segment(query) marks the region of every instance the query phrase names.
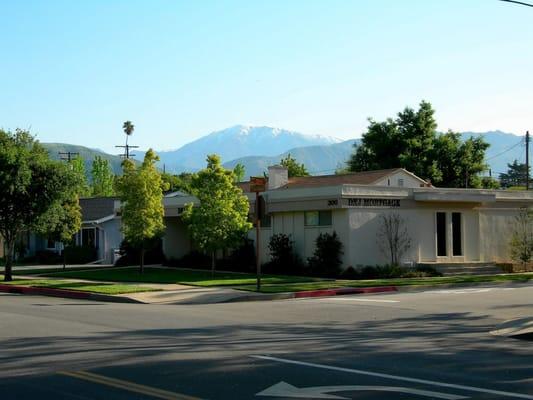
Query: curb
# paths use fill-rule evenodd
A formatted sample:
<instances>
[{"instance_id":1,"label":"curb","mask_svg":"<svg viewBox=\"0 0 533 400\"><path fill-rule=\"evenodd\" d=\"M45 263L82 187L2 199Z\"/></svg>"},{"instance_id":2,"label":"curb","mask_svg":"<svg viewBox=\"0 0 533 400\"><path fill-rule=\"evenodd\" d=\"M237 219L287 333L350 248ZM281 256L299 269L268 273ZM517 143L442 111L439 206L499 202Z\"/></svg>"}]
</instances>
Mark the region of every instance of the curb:
<instances>
[{"instance_id":1,"label":"curb","mask_svg":"<svg viewBox=\"0 0 533 400\"><path fill-rule=\"evenodd\" d=\"M127 303L138 303L143 304L143 302L127 297L101 294L78 291L73 290L46 288L0 284L0 292L17 294L40 295L65 298L83 300L102 301L106 302Z\"/></svg>"},{"instance_id":2,"label":"curb","mask_svg":"<svg viewBox=\"0 0 533 400\"><path fill-rule=\"evenodd\" d=\"M394 286L384 286L380 287L353 288L349 287L331 289L324 289L308 291L267 294L258 294L233 298L222 302L233 302L256 301L263 301L278 300L304 298L323 297L328 297L344 295L363 294L391 292L396 292L399 290Z\"/></svg>"}]
</instances>

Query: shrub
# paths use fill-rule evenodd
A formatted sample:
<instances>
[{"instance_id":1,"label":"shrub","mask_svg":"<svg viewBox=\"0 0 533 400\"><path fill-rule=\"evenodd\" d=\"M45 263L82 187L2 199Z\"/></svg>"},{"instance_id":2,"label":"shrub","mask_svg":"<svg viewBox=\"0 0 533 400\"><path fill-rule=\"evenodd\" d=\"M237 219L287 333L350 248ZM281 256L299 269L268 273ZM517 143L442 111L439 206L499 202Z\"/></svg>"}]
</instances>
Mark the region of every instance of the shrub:
<instances>
[{"instance_id":1,"label":"shrub","mask_svg":"<svg viewBox=\"0 0 533 400\"><path fill-rule=\"evenodd\" d=\"M381 266L360 266L356 269L350 267L341 273L340 276L345 279L381 279L404 278L440 276L443 275L430 266L417 266L413 268L404 268L392 265L385 265Z\"/></svg>"},{"instance_id":2,"label":"shrub","mask_svg":"<svg viewBox=\"0 0 533 400\"><path fill-rule=\"evenodd\" d=\"M46 250L39 250L35 252L35 257L38 263L46 265L47 264L56 264L60 262L61 260L60 256L55 252L54 251Z\"/></svg>"},{"instance_id":3,"label":"shrub","mask_svg":"<svg viewBox=\"0 0 533 400\"><path fill-rule=\"evenodd\" d=\"M65 255L65 260L67 264L84 264L89 263L93 261L96 261L97 255L96 249L92 247L88 246L77 246L69 246L65 247L64 251Z\"/></svg>"},{"instance_id":4,"label":"shrub","mask_svg":"<svg viewBox=\"0 0 533 400\"><path fill-rule=\"evenodd\" d=\"M263 272L281 274L301 274L303 270L303 264L301 260L294 252L293 247L293 243L288 235L282 234L275 234L270 238L268 247L271 259L270 262L264 264Z\"/></svg>"},{"instance_id":5,"label":"shrub","mask_svg":"<svg viewBox=\"0 0 533 400\"><path fill-rule=\"evenodd\" d=\"M312 257L308 258L308 266L311 274L319 276L331 277L335 277L339 275L342 262L341 257L343 253L342 249L343 245L334 231L332 234L326 233L322 233L315 239L316 246L314 254Z\"/></svg>"},{"instance_id":6,"label":"shrub","mask_svg":"<svg viewBox=\"0 0 533 400\"><path fill-rule=\"evenodd\" d=\"M510 254L513 261L519 262L525 265L533 258L533 209L522 208L517 216L515 217L513 225L513 231L510 242Z\"/></svg>"},{"instance_id":7,"label":"shrub","mask_svg":"<svg viewBox=\"0 0 533 400\"><path fill-rule=\"evenodd\" d=\"M115 264L117 266L122 266L139 265L140 254L140 250L137 246L132 246L127 240L123 240L120 246L120 257ZM146 245L146 249L144 257L144 261L145 265L150 264L160 264L166 261L162 248L162 239L157 237L149 241Z\"/></svg>"},{"instance_id":8,"label":"shrub","mask_svg":"<svg viewBox=\"0 0 533 400\"><path fill-rule=\"evenodd\" d=\"M245 238L240 246L231 252L231 254L222 261L219 265L223 265L225 269L232 271L241 272L250 272L255 271L256 265L256 258L254 242L252 239Z\"/></svg>"}]
</instances>

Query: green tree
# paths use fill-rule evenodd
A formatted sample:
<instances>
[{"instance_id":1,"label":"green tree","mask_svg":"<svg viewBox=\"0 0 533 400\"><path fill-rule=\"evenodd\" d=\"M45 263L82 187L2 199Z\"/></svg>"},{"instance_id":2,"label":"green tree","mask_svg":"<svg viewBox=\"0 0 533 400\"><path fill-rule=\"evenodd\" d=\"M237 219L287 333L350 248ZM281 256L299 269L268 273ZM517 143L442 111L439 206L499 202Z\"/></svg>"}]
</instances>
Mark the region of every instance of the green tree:
<instances>
[{"instance_id":1,"label":"green tree","mask_svg":"<svg viewBox=\"0 0 533 400\"><path fill-rule=\"evenodd\" d=\"M512 224L513 231L510 242L511 258L515 261L527 264L533 257L533 208L522 208Z\"/></svg>"},{"instance_id":2,"label":"green tree","mask_svg":"<svg viewBox=\"0 0 533 400\"><path fill-rule=\"evenodd\" d=\"M221 165L220 156L210 154L207 158L207 167L192 176L190 191L199 201L199 205L187 204L183 214L183 219L187 225L192 239L200 249L211 254L213 275L215 270L215 256L217 250L234 247L240 244L245 234L252 228L252 224L248 222L249 202L243 191L234 184L235 179L233 171L224 169Z\"/></svg>"},{"instance_id":3,"label":"green tree","mask_svg":"<svg viewBox=\"0 0 533 400\"><path fill-rule=\"evenodd\" d=\"M98 196L105 197L114 195L114 181L115 177L108 160L103 158L100 156L95 156L92 165L91 173L92 179L92 196Z\"/></svg>"},{"instance_id":4,"label":"green tree","mask_svg":"<svg viewBox=\"0 0 533 400\"><path fill-rule=\"evenodd\" d=\"M80 157L76 157L70 161L70 165L76 176L79 181L78 188L77 187L79 197L87 197L91 195L91 189L88 183L85 165L85 161Z\"/></svg>"},{"instance_id":5,"label":"green tree","mask_svg":"<svg viewBox=\"0 0 533 400\"><path fill-rule=\"evenodd\" d=\"M235 182L240 182L244 181L246 172L245 166L243 164L239 163L235 165L235 166L233 169L234 176L235 178Z\"/></svg>"},{"instance_id":6,"label":"green tree","mask_svg":"<svg viewBox=\"0 0 533 400\"><path fill-rule=\"evenodd\" d=\"M140 249L140 273L144 273L144 257L148 244L155 243L153 239L162 236L165 228L164 221L163 191L168 189L167 184L162 180L160 172L156 169L156 163L159 159L154 150L150 149L146 152L143 162L139 168L130 158L123 161L123 175L118 180L118 189L121 202L122 229L126 240L133 246Z\"/></svg>"},{"instance_id":7,"label":"green tree","mask_svg":"<svg viewBox=\"0 0 533 400\"><path fill-rule=\"evenodd\" d=\"M12 280L12 266L14 254L15 242L22 232L34 230L44 223L44 215L52 213L51 209L63 203L73 189L73 182L71 178L76 176L66 164L50 160L47 151L26 131L17 129L14 133L7 131L0 130L0 195L0 234L4 239L7 249L4 278L7 282Z\"/></svg>"},{"instance_id":8,"label":"green tree","mask_svg":"<svg viewBox=\"0 0 533 400\"><path fill-rule=\"evenodd\" d=\"M525 163L519 163L516 159L512 164L508 164L508 169L506 173L500 174L500 182L502 186L506 188L513 187L517 187L526 186L527 169L528 169ZM532 180L531 176L529 180Z\"/></svg>"},{"instance_id":9,"label":"green tree","mask_svg":"<svg viewBox=\"0 0 533 400\"><path fill-rule=\"evenodd\" d=\"M285 158L281 159L280 164L288 169L288 177L302 177L310 175L306 168L304 164L299 164L295 159L291 157L290 152Z\"/></svg>"},{"instance_id":10,"label":"green tree","mask_svg":"<svg viewBox=\"0 0 533 400\"><path fill-rule=\"evenodd\" d=\"M402 167L437 185L451 187L481 187L481 180L478 175L485 170L484 155L488 145L482 138L471 138L462 142L459 133L449 132L440 135L436 130L437 125L434 115L434 110L429 102L422 101L417 111L407 107L394 119L390 118L379 123L369 118L369 125L359 145L355 145L355 150L347 164L349 170L353 172Z\"/></svg>"}]
</instances>

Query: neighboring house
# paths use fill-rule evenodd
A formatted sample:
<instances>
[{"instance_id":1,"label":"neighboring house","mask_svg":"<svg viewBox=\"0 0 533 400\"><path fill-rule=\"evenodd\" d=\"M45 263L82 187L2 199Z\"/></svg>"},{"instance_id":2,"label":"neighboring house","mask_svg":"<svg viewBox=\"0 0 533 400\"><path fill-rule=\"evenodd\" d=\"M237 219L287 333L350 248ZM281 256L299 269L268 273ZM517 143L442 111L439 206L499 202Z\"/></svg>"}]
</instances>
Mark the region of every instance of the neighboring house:
<instances>
[{"instance_id":1,"label":"neighboring house","mask_svg":"<svg viewBox=\"0 0 533 400\"><path fill-rule=\"evenodd\" d=\"M412 241L412 246L401 261L405 263L481 263L509 261L508 240L511 234L513 219L521 207L533 207L533 193L500 190L458 189L436 188L402 168L337 175L288 178L287 168L279 166L269 167L268 190L260 195L261 233L261 261L268 261L268 243L272 234L283 233L291 236L296 251L304 260L314 253L316 236L324 232L337 232L344 246L343 266L350 266L383 264L388 262L387 256L380 250L377 234L381 224L380 216L395 212L403 218ZM164 197L166 234L163 240L163 248L167 257L180 257L190 251L191 247L186 228L180 217L185 203L198 201L193 197L182 194ZM239 184L250 200L250 213L255 213L255 195L249 192L249 182ZM251 231L249 236L253 241L256 235Z\"/></svg>"},{"instance_id":2,"label":"neighboring house","mask_svg":"<svg viewBox=\"0 0 533 400\"><path fill-rule=\"evenodd\" d=\"M80 199L80 204L82 211L82 226L79 232L75 234L74 243L78 246L87 246L95 249L96 257L94 262L98 263L113 264L116 258L115 253L120 247L123 237L121 230L121 219L119 214L120 202L116 197L96 197L94 198L84 198ZM26 249L24 256L33 256L42 251L49 251L59 253L62 251L62 244L41 236L34 233L26 233L22 235L20 242Z\"/></svg>"},{"instance_id":3,"label":"neighboring house","mask_svg":"<svg viewBox=\"0 0 533 400\"><path fill-rule=\"evenodd\" d=\"M120 247L123 237L121 230L121 219L119 214L120 206L120 201L114 197L97 197L95 198L84 198L80 199L80 204L82 211L82 225L81 229L75 236L75 244L81 246L87 246L95 248L97 256L95 261L107 264L115 263L115 253Z\"/></svg>"}]
</instances>

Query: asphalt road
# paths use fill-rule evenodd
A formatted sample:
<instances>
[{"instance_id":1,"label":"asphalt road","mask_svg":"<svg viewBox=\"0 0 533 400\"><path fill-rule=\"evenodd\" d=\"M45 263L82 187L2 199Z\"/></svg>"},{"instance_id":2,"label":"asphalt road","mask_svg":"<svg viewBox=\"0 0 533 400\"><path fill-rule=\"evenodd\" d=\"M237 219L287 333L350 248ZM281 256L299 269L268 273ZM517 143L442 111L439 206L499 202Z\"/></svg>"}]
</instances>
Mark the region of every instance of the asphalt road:
<instances>
[{"instance_id":1,"label":"asphalt road","mask_svg":"<svg viewBox=\"0 0 533 400\"><path fill-rule=\"evenodd\" d=\"M514 285L505 287L447 290L381 295L189 306L120 304L77 301L45 297L0 294L0 399L263 399L300 398L335 399L511 399L516 398L533 399L533 345L531 341L495 336L489 333L505 320L533 316L533 286Z\"/></svg>"}]
</instances>

